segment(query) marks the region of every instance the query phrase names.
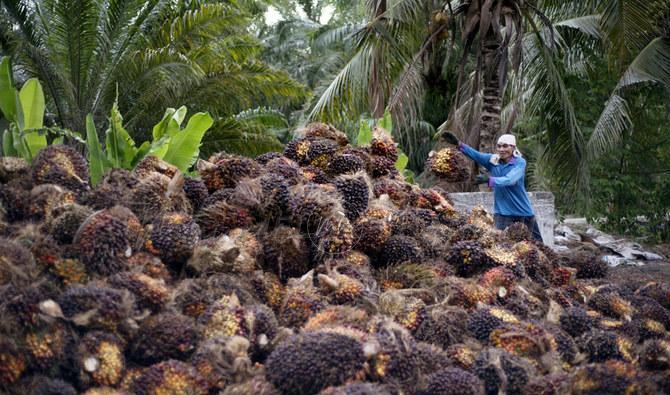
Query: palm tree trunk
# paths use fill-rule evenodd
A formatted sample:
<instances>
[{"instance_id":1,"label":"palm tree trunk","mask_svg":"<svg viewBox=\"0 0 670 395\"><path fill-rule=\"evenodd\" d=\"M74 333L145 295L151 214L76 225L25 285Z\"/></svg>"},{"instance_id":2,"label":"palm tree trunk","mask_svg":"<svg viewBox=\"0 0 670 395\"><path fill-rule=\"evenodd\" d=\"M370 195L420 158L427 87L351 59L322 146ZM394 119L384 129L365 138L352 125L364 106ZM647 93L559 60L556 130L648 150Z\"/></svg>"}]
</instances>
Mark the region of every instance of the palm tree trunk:
<instances>
[{"instance_id":1,"label":"palm tree trunk","mask_svg":"<svg viewBox=\"0 0 670 395\"><path fill-rule=\"evenodd\" d=\"M371 63L371 79L368 86L368 90L370 111L373 118L379 118L383 117L385 110L388 86L383 77L385 65L384 52L378 45L374 49L373 60ZM373 18L382 18L387 9L387 0L376 0L371 3L373 10Z\"/></svg>"},{"instance_id":2,"label":"palm tree trunk","mask_svg":"<svg viewBox=\"0 0 670 395\"><path fill-rule=\"evenodd\" d=\"M483 93L479 147L481 152L494 152L494 140L501 127L502 89L501 85L500 62L506 60L502 59L501 52L502 41L500 36L494 33L492 29L489 29L486 36L483 41L482 51L483 63Z\"/></svg>"}]
</instances>

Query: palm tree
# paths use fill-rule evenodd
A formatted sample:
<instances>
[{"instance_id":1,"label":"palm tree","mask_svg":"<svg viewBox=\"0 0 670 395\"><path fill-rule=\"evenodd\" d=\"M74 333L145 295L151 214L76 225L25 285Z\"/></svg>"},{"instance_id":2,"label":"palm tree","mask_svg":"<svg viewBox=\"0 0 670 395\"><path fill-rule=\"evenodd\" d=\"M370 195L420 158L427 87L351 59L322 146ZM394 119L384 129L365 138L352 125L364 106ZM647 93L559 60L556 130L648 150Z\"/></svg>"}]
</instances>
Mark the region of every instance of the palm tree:
<instances>
[{"instance_id":1,"label":"palm tree","mask_svg":"<svg viewBox=\"0 0 670 395\"><path fill-rule=\"evenodd\" d=\"M619 80L606 103L588 142L588 153L592 158L608 152L619 144L626 131L632 130L633 125L631 121L630 110L626 95L640 84L657 84L664 87L670 91L670 4L666 1L643 1L603 0L597 9L599 13L589 16L598 21L600 39L605 46L604 53L610 64L610 68Z\"/></svg>"},{"instance_id":2,"label":"palm tree","mask_svg":"<svg viewBox=\"0 0 670 395\"><path fill-rule=\"evenodd\" d=\"M86 114L92 113L97 122L102 122L116 96L130 128L141 130L154 123L161 115L165 107L185 104L197 110L207 110L220 117L229 117L250 107L298 105L305 97L304 88L285 73L260 62L261 45L249 32L250 14L235 3L194 0L175 2L164 0L105 0L100 2L87 0L0 0L0 50L12 56L16 74L38 77L43 83L60 124L69 129L83 131Z\"/></svg>"}]
</instances>

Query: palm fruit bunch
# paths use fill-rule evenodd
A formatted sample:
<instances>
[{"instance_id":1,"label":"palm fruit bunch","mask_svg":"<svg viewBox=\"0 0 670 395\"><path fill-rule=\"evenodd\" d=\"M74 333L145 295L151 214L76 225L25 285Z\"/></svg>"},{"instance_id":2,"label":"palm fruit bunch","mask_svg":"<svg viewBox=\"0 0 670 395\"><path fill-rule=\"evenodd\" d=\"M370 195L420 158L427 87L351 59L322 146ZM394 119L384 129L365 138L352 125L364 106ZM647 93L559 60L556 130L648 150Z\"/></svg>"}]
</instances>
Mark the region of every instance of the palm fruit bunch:
<instances>
[{"instance_id":1,"label":"palm fruit bunch","mask_svg":"<svg viewBox=\"0 0 670 395\"><path fill-rule=\"evenodd\" d=\"M198 210L204 203L209 196L209 192L206 185L201 179L190 177L185 177L184 185L183 186L183 190L190 203L191 207L195 210Z\"/></svg>"},{"instance_id":2,"label":"palm fruit bunch","mask_svg":"<svg viewBox=\"0 0 670 395\"><path fill-rule=\"evenodd\" d=\"M27 279L25 274L29 275L36 270L34 258L30 251L20 244L8 239L0 238L0 285L25 283Z\"/></svg>"},{"instance_id":3,"label":"palm fruit bunch","mask_svg":"<svg viewBox=\"0 0 670 395\"><path fill-rule=\"evenodd\" d=\"M102 178L94 188L90 190L83 200L86 205L96 210L101 209L109 208L119 203L119 197L124 196L130 191L136 187L139 182L138 178L134 173L124 169L114 168L105 173Z\"/></svg>"},{"instance_id":4,"label":"palm fruit bunch","mask_svg":"<svg viewBox=\"0 0 670 395\"><path fill-rule=\"evenodd\" d=\"M427 385L422 393L429 394L452 395L484 395L484 387L482 381L475 375L469 372L459 368L452 368L445 368L427 377Z\"/></svg>"},{"instance_id":5,"label":"palm fruit bunch","mask_svg":"<svg viewBox=\"0 0 670 395\"><path fill-rule=\"evenodd\" d=\"M282 393L316 393L328 387L343 384L354 377L362 371L365 360L362 344L357 340L341 334L312 332L292 336L280 344L269 356L266 362L266 378Z\"/></svg>"},{"instance_id":6,"label":"palm fruit bunch","mask_svg":"<svg viewBox=\"0 0 670 395\"><path fill-rule=\"evenodd\" d=\"M34 185L45 184L55 184L66 188L75 193L82 193L88 189L89 181L88 164L83 156L77 151L71 147L64 145L51 145L39 151L32 164L32 174Z\"/></svg>"},{"instance_id":7,"label":"palm fruit bunch","mask_svg":"<svg viewBox=\"0 0 670 395\"><path fill-rule=\"evenodd\" d=\"M75 204L67 204L59 206L53 209L49 218L45 223L48 233L60 244L70 244L79 227L94 211L88 207L73 203Z\"/></svg>"},{"instance_id":8,"label":"palm fruit bunch","mask_svg":"<svg viewBox=\"0 0 670 395\"><path fill-rule=\"evenodd\" d=\"M531 379L537 375L536 369L527 359L511 354L504 350L499 348L485 348L478 354L474 363L473 370L483 383L487 394L498 393L521 393L522 390Z\"/></svg>"},{"instance_id":9,"label":"palm fruit bunch","mask_svg":"<svg viewBox=\"0 0 670 395\"><path fill-rule=\"evenodd\" d=\"M100 331L90 331L79 342L77 346L76 359L82 381L87 383L91 382L96 385L109 386L113 386L120 382L125 369L124 342L119 337L109 333Z\"/></svg>"},{"instance_id":10,"label":"palm fruit bunch","mask_svg":"<svg viewBox=\"0 0 670 395\"><path fill-rule=\"evenodd\" d=\"M160 313L144 320L132 342L129 346L130 353L134 360L146 364L150 364L169 359L185 360L195 350L200 338L200 333L193 318L181 314L167 313Z\"/></svg>"},{"instance_id":11,"label":"palm fruit bunch","mask_svg":"<svg viewBox=\"0 0 670 395\"><path fill-rule=\"evenodd\" d=\"M123 204L129 208L140 219L143 224L149 223L161 216L162 214L172 212L183 212L190 213L192 209L189 199L187 198L183 188L184 182L184 177L181 173L177 173L171 178L163 174L155 172L151 172L147 177L142 179L134 188L129 191Z\"/></svg>"},{"instance_id":12,"label":"palm fruit bunch","mask_svg":"<svg viewBox=\"0 0 670 395\"><path fill-rule=\"evenodd\" d=\"M453 266L457 275L462 276L470 276L481 272L491 267L491 263L484 252L480 243L475 240L460 241L452 245L446 258L447 263Z\"/></svg>"},{"instance_id":13,"label":"palm fruit bunch","mask_svg":"<svg viewBox=\"0 0 670 395\"><path fill-rule=\"evenodd\" d=\"M179 271L181 268L192 255L194 247L198 243L200 236L200 229L197 223L192 219L190 215L183 213L167 213L162 216L153 222L150 235L145 245L146 249L161 258L162 261L174 270Z\"/></svg>"},{"instance_id":14,"label":"palm fruit bunch","mask_svg":"<svg viewBox=\"0 0 670 395\"><path fill-rule=\"evenodd\" d=\"M336 178L334 182L342 199L342 205L345 211L346 216L349 220L354 221L359 217L367 210L369 200L371 193L371 185L368 177L361 172L353 175L343 175Z\"/></svg>"},{"instance_id":15,"label":"palm fruit bunch","mask_svg":"<svg viewBox=\"0 0 670 395\"><path fill-rule=\"evenodd\" d=\"M37 220L43 220L49 218L53 209L62 205L75 203L76 197L70 190L55 184L41 184L31 188L29 195L29 202L26 209L26 215L31 218Z\"/></svg>"},{"instance_id":16,"label":"palm fruit bunch","mask_svg":"<svg viewBox=\"0 0 670 395\"><path fill-rule=\"evenodd\" d=\"M606 276L608 269L607 264L598 256L585 251L579 251L572 254L569 258L569 265L577 269L576 277L581 279L602 278Z\"/></svg>"},{"instance_id":17,"label":"palm fruit bunch","mask_svg":"<svg viewBox=\"0 0 670 395\"><path fill-rule=\"evenodd\" d=\"M130 387L131 393L142 394L176 394L180 393L184 394L203 395L208 394L208 386L204 377L197 371L195 367L187 363L176 360L170 359L155 364L144 370L132 383Z\"/></svg>"},{"instance_id":18,"label":"palm fruit bunch","mask_svg":"<svg viewBox=\"0 0 670 395\"><path fill-rule=\"evenodd\" d=\"M670 288L661 278L653 282L609 276L598 252L585 249L558 253L532 240L526 227L518 223L501 232L495 229L491 215L480 206L467 213L456 210L444 189L408 184L394 166L400 153L390 134L375 126L371 142L362 147L350 146L344 134L328 124L314 123L301 128L284 150L248 158L220 151L197 163L197 175L187 175L155 156L144 157L133 170L111 169L94 184L88 179L86 159L68 147L54 146L42 151L31 165L16 158L0 158L0 344L0 392L47 394L328 394L661 393L669 390ZM427 171L454 180L464 176L460 152L432 154Z\"/></svg>"},{"instance_id":19,"label":"palm fruit bunch","mask_svg":"<svg viewBox=\"0 0 670 395\"><path fill-rule=\"evenodd\" d=\"M90 215L81 225L74 236L73 243L78 250L80 259L90 273L94 273L102 275L110 275L122 271L126 266L126 260L132 255L131 234L127 224L107 210L103 210Z\"/></svg>"},{"instance_id":20,"label":"palm fruit bunch","mask_svg":"<svg viewBox=\"0 0 670 395\"><path fill-rule=\"evenodd\" d=\"M456 149L452 148L445 148L435 152L431 152L427 161L426 162L426 166L433 174L450 182L463 182L469 177L469 165L466 159L462 153Z\"/></svg>"}]
</instances>

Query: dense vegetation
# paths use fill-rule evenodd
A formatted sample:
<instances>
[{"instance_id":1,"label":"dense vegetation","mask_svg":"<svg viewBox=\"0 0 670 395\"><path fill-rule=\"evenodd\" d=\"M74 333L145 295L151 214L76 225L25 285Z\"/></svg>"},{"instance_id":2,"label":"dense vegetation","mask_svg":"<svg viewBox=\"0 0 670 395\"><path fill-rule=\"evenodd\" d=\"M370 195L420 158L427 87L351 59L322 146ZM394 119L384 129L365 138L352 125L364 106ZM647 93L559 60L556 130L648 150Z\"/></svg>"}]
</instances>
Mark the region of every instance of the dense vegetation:
<instances>
[{"instance_id":1,"label":"dense vegetation","mask_svg":"<svg viewBox=\"0 0 670 395\"><path fill-rule=\"evenodd\" d=\"M0 4L0 54L11 58L11 79L17 90L33 77L43 83L46 114L38 129L48 128L47 141L58 138L85 151L86 117L90 114L104 148L113 104L123 116L125 129L138 147L152 140L152 129L169 107L209 113L214 118L198 149L202 157L222 150L251 156L281 149L298 126L317 120L332 123L355 139L362 121L380 119L387 110L393 116L395 136L419 182L432 182L421 175L427 154L439 144L434 136L447 129L484 150L490 150L496 134L510 131L519 135L523 152L529 159L531 188L553 190L561 212L607 218L610 229L665 241L669 236L666 214L670 209L665 184L669 148L667 134L670 76L670 7L667 1L611 0L567 1L477 1L427 2L416 0L372 0L364 2L341 0L210 1L196 0L173 2L159 0L59 1L3 0ZM0 131L11 122L11 116L2 111ZM269 9L279 20L265 18Z\"/></svg>"}]
</instances>

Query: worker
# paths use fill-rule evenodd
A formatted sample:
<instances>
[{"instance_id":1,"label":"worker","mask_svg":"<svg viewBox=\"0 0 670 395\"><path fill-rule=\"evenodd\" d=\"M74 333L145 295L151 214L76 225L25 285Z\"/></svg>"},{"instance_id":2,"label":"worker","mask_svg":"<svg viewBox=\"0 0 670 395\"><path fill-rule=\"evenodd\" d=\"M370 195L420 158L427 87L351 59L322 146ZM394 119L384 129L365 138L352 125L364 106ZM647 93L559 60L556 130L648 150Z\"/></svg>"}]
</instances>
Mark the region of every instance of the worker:
<instances>
[{"instance_id":1,"label":"worker","mask_svg":"<svg viewBox=\"0 0 670 395\"><path fill-rule=\"evenodd\" d=\"M450 132L443 133L443 139L447 142L458 146L461 152L474 161L488 170L490 174L479 174L475 180L476 184L486 183L493 190L494 200L494 221L497 229L503 230L512 224L518 222L525 223L535 240L543 241L533 210L525 188L525 174L526 162L517 148L515 136L506 133L499 137L496 147L497 154L481 153L461 141Z\"/></svg>"}]
</instances>

